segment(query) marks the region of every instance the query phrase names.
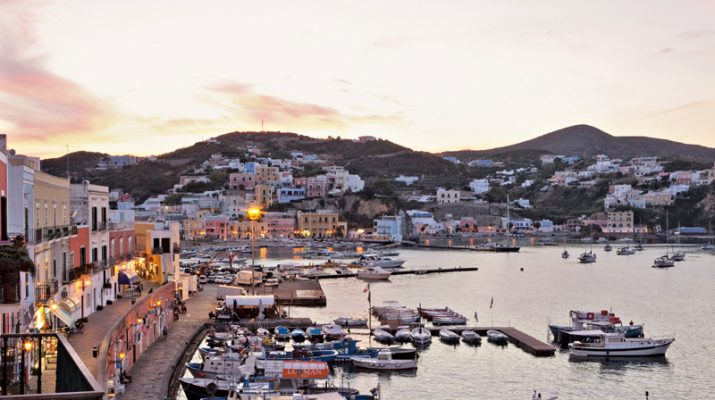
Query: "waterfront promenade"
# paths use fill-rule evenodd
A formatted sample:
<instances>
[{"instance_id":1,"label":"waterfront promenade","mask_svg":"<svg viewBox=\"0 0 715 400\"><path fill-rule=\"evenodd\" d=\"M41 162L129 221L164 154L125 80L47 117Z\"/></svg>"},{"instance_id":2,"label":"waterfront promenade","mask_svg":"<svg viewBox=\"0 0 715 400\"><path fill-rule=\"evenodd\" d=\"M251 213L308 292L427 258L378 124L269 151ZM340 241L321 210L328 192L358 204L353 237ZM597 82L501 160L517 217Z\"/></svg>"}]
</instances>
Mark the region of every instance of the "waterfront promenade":
<instances>
[{"instance_id":1,"label":"waterfront promenade","mask_svg":"<svg viewBox=\"0 0 715 400\"><path fill-rule=\"evenodd\" d=\"M202 328L204 323L209 322L208 313L215 309L216 300L216 285L205 285L203 290L186 300L187 314L180 314L180 319L174 323L166 338L158 341L146 351L129 371L133 381L125 386L125 392L118 398L131 399L164 399L174 370L172 367L178 363L185 351L186 347L193 336Z\"/></svg>"}]
</instances>

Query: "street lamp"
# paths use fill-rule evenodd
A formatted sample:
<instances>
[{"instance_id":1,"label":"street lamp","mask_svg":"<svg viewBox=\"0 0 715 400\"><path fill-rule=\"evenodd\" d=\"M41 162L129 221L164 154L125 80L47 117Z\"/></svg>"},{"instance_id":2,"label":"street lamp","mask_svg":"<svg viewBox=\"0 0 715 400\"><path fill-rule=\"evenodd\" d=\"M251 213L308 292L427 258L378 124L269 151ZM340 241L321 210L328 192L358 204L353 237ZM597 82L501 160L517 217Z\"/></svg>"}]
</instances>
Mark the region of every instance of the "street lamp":
<instances>
[{"instance_id":1,"label":"street lamp","mask_svg":"<svg viewBox=\"0 0 715 400\"><path fill-rule=\"evenodd\" d=\"M25 353L31 351L33 347L32 341L28 340L23 342L22 347L21 362L21 366L20 373L21 371L20 380L20 394L25 394L25 377L26 373L25 368Z\"/></svg>"},{"instance_id":2,"label":"street lamp","mask_svg":"<svg viewBox=\"0 0 715 400\"><path fill-rule=\"evenodd\" d=\"M255 234L254 221L261 219L261 209L258 207L252 207L247 210L247 215L251 223L251 253L252 257L251 284L251 291L254 292L254 284L255 262Z\"/></svg>"}]
</instances>

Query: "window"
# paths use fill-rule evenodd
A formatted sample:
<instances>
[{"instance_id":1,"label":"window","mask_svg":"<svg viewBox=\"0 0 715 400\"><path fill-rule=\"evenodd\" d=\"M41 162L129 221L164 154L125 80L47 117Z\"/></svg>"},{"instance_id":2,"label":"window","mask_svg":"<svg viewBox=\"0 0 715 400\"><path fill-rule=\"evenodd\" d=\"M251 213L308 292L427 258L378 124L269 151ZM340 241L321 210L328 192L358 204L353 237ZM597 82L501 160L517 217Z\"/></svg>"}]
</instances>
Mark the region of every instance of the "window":
<instances>
[{"instance_id":1,"label":"window","mask_svg":"<svg viewBox=\"0 0 715 400\"><path fill-rule=\"evenodd\" d=\"M98 259L98 249L96 248L92 248L91 251L91 262L96 262Z\"/></svg>"}]
</instances>

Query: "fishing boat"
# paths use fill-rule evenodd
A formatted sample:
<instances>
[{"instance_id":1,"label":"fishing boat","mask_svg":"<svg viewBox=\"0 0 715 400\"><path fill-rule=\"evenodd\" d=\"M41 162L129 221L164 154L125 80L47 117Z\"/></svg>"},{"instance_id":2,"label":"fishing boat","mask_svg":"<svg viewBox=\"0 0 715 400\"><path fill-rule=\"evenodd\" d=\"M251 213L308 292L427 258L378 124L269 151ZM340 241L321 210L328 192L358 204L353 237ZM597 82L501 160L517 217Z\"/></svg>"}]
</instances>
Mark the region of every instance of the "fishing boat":
<instances>
[{"instance_id":1,"label":"fishing boat","mask_svg":"<svg viewBox=\"0 0 715 400\"><path fill-rule=\"evenodd\" d=\"M322 326L322 331L324 335L326 340L334 340L341 339L345 334L345 333L340 325L331 324L327 324Z\"/></svg>"},{"instance_id":2,"label":"fishing boat","mask_svg":"<svg viewBox=\"0 0 715 400\"><path fill-rule=\"evenodd\" d=\"M471 330L464 330L461 334L461 340L468 344L480 344L481 342L481 336L475 332Z\"/></svg>"},{"instance_id":3,"label":"fishing boat","mask_svg":"<svg viewBox=\"0 0 715 400\"><path fill-rule=\"evenodd\" d=\"M578 258L579 262L582 263L594 263L596 260L596 254L591 251L589 251L581 254Z\"/></svg>"},{"instance_id":4,"label":"fishing boat","mask_svg":"<svg viewBox=\"0 0 715 400\"><path fill-rule=\"evenodd\" d=\"M674 338L661 339L641 338L626 338L623 334L617 333L604 333L596 334L590 331L584 333L585 337L583 341L576 341L569 344L569 352L571 357L639 357L664 356L670 345L674 342Z\"/></svg>"},{"instance_id":5,"label":"fishing boat","mask_svg":"<svg viewBox=\"0 0 715 400\"><path fill-rule=\"evenodd\" d=\"M266 361L284 360L307 361L317 361L332 362L338 357L338 350L317 350L301 348L296 348L292 351L265 351L257 352L256 361L256 367L260 369L265 369L266 365Z\"/></svg>"},{"instance_id":6,"label":"fishing boat","mask_svg":"<svg viewBox=\"0 0 715 400\"><path fill-rule=\"evenodd\" d=\"M624 325L619 317L607 310L602 310L599 312L572 310L569 313L570 321L570 325L563 325L551 324L548 326L554 341L565 347L571 342L575 340L571 334L571 332L587 330L597 330L603 332L612 332L621 333L630 338L642 337L643 333L643 324L635 324L631 321L628 325Z\"/></svg>"},{"instance_id":7,"label":"fishing boat","mask_svg":"<svg viewBox=\"0 0 715 400\"><path fill-rule=\"evenodd\" d=\"M497 330L488 330L487 333L488 341L493 342L491 343L506 345L508 342L508 336Z\"/></svg>"},{"instance_id":8,"label":"fishing boat","mask_svg":"<svg viewBox=\"0 0 715 400\"><path fill-rule=\"evenodd\" d=\"M403 327L399 327L394 336L395 336L395 340L399 343L406 343L411 341L411 333L409 328Z\"/></svg>"},{"instance_id":9,"label":"fishing boat","mask_svg":"<svg viewBox=\"0 0 715 400\"><path fill-rule=\"evenodd\" d=\"M239 394L239 399L254 399L261 395L265 397L274 396L278 396L279 392L271 390L269 382L242 382L236 383L225 380L217 380L202 378L194 378L184 377L179 380L182 388L188 400L200 400L207 397L226 397L233 391Z\"/></svg>"},{"instance_id":10,"label":"fishing boat","mask_svg":"<svg viewBox=\"0 0 715 400\"><path fill-rule=\"evenodd\" d=\"M369 266L365 267L358 271L357 278L364 280L373 281L385 280L389 280L392 273L380 267L375 267Z\"/></svg>"},{"instance_id":11,"label":"fishing boat","mask_svg":"<svg viewBox=\"0 0 715 400\"><path fill-rule=\"evenodd\" d=\"M358 327L363 327L367 325L367 320L363 318L359 318L343 316L337 318L333 320L334 323L341 326Z\"/></svg>"},{"instance_id":12,"label":"fishing boat","mask_svg":"<svg viewBox=\"0 0 715 400\"><path fill-rule=\"evenodd\" d=\"M419 327L412 330L411 335L411 340L413 344L418 345L425 345L431 343L432 339L431 338L431 332L423 327Z\"/></svg>"},{"instance_id":13,"label":"fishing boat","mask_svg":"<svg viewBox=\"0 0 715 400\"><path fill-rule=\"evenodd\" d=\"M290 333L291 333L290 329L287 328L283 326L276 326L278 327L274 328L274 333L276 340L288 340L290 337Z\"/></svg>"},{"instance_id":14,"label":"fishing boat","mask_svg":"<svg viewBox=\"0 0 715 400\"><path fill-rule=\"evenodd\" d=\"M612 248L610 244L608 243L607 243L604 248L604 251L608 252L612 251Z\"/></svg>"},{"instance_id":15,"label":"fishing boat","mask_svg":"<svg viewBox=\"0 0 715 400\"><path fill-rule=\"evenodd\" d=\"M306 334L306 338L311 341L314 342L319 342L323 340L323 335L322 331L320 327L309 327L305 329Z\"/></svg>"},{"instance_id":16,"label":"fishing boat","mask_svg":"<svg viewBox=\"0 0 715 400\"><path fill-rule=\"evenodd\" d=\"M617 250L616 254L619 255L631 255L635 254L636 251L635 248L631 248L627 246L626 247L622 247Z\"/></svg>"},{"instance_id":17,"label":"fishing boat","mask_svg":"<svg viewBox=\"0 0 715 400\"><path fill-rule=\"evenodd\" d=\"M216 379L214 378L224 379L230 376L235 376L240 377L247 376L251 376L255 374L256 358L254 354L250 353L248 357L244 360L238 353L230 353L224 355L208 357L204 359L201 363L192 362L184 364L193 377L198 378Z\"/></svg>"},{"instance_id":18,"label":"fishing boat","mask_svg":"<svg viewBox=\"0 0 715 400\"><path fill-rule=\"evenodd\" d=\"M381 342L379 343L389 344L393 343L395 341L395 337L393 335L381 328L375 328L373 331L373 335L376 341Z\"/></svg>"},{"instance_id":19,"label":"fishing boat","mask_svg":"<svg viewBox=\"0 0 715 400\"><path fill-rule=\"evenodd\" d=\"M303 342L306 338L306 334L304 333L306 332L301 329L297 328L291 331L291 337L294 341L299 342Z\"/></svg>"},{"instance_id":20,"label":"fishing boat","mask_svg":"<svg viewBox=\"0 0 715 400\"><path fill-rule=\"evenodd\" d=\"M458 344L460 340L460 336L454 332L448 329L440 329L439 334L440 341L450 344Z\"/></svg>"},{"instance_id":21,"label":"fishing boat","mask_svg":"<svg viewBox=\"0 0 715 400\"><path fill-rule=\"evenodd\" d=\"M376 357L353 357L351 360L355 366L368 369L379 370L405 370L417 368L417 359L393 359L393 355L391 351L387 350L383 350L378 353Z\"/></svg>"},{"instance_id":22,"label":"fishing boat","mask_svg":"<svg viewBox=\"0 0 715 400\"><path fill-rule=\"evenodd\" d=\"M655 259L653 264L652 267L657 268L667 268L674 267L674 260L672 260L668 255L664 255Z\"/></svg>"}]
</instances>

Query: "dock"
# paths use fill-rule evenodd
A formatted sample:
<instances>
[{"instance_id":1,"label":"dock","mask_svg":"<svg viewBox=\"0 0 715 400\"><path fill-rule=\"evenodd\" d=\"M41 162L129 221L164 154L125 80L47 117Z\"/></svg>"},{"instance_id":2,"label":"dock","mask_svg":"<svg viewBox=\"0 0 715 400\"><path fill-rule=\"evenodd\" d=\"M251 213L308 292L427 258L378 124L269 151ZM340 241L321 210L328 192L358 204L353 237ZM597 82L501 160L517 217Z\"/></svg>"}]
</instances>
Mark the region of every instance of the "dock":
<instances>
[{"instance_id":1,"label":"dock","mask_svg":"<svg viewBox=\"0 0 715 400\"><path fill-rule=\"evenodd\" d=\"M290 329L298 328L303 329L314 325L313 321L309 318L280 318L276 319L268 319L245 321L247 320L241 320L239 325L254 331L259 328L267 329L271 331L278 326L283 326Z\"/></svg>"},{"instance_id":2,"label":"dock","mask_svg":"<svg viewBox=\"0 0 715 400\"><path fill-rule=\"evenodd\" d=\"M528 353L538 357L551 356L555 355L556 348L549 344L539 340L532 336L512 327L479 327L457 326L443 326L439 327L423 327L427 330L434 336L438 336L441 329L448 329L458 334L465 330L473 330L481 336L486 336L487 330L496 330L501 332L509 337L509 341ZM385 329L394 335L397 329Z\"/></svg>"},{"instance_id":3,"label":"dock","mask_svg":"<svg viewBox=\"0 0 715 400\"><path fill-rule=\"evenodd\" d=\"M391 270L392 275L421 275L443 273L478 271L479 267L463 267L455 267L431 269L425 269ZM343 273L339 274L334 274L316 275L315 279L319 280L328 279L336 279L341 278L356 277L358 273Z\"/></svg>"},{"instance_id":4,"label":"dock","mask_svg":"<svg viewBox=\"0 0 715 400\"><path fill-rule=\"evenodd\" d=\"M276 304L281 305L306 306L316 306L321 307L327 305L327 300L324 292L318 280L312 279L310 280L287 280L282 282L275 289L273 293L275 297Z\"/></svg>"}]
</instances>

